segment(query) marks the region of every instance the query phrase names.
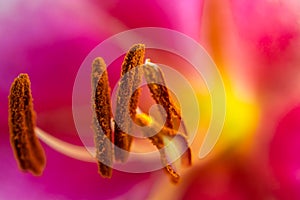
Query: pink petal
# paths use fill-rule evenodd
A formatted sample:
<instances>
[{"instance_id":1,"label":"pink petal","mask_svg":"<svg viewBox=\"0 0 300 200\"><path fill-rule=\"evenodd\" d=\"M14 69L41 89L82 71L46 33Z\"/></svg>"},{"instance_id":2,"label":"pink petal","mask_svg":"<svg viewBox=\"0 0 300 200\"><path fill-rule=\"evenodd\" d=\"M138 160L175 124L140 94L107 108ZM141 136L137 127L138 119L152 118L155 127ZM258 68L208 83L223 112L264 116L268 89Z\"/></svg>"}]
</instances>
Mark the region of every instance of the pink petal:
<instances>
[{"instance_id":1,"label":"pink petal","mask_svg":"<svg viewBox=\"0 0 300 200\"><path fill-rule=\"evenodd\" d=\"M300 106L297 106L289 112L281 119L276 130L273 138L270 144L270 162L272 170L275 176L278 181L278 187L276 191L281 198L288 199L300 199L300 159L299 155L300 149Z\"/></svg>"}]
</instances>

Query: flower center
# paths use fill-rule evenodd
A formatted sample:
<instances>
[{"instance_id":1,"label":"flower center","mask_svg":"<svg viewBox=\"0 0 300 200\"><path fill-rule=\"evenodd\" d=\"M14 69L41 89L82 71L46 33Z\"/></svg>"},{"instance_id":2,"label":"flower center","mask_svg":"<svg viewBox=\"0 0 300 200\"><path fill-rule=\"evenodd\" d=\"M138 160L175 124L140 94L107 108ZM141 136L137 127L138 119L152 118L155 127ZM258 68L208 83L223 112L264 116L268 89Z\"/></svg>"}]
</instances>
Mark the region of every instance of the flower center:
<instances>
[{"instance_id":1,"label":"flower center","mask_svg":"<svg viewBox=\"0 0 300 200\"><path fill-rule=\"evenodd\" d=\"M175 183L179 181L179 175L169 160L176 146L172 148L166 148L167 144L176 136L183 144L184 148L184 152L181 158L181 164L191 166L191 151L188 146L187 137L187 132L180 114L180 110L175 104L165 83L164 76L162 71L159 66L153 63L147 58L144 64L145 45L141 44L135 44L127 53L122 64L121 78L117 95L116 112L113 119L110 94L110 90L106 65L102 58L96 58L92 64L92 104L93 114L92 125L94 133L94 141L95 147L86 147L74 145L58 139L39 128L35 126L35 121L30 86L29 76L26 74L22 74L15 79L12 85L9 97L9 123L11 138L11 145L14 150L16 159L21 170L30 172L35 175L41 175L45 167L46 161L44 150L39 142L38 138L54 149L61 153L73 158L88 162L97 162L100 175L106 178L110 178L112 174L113 161L127 162L133 139L133 127L137 125L141 127L142 133L144 137L148 138L160 153L161 160L166 172L170 175L171 179ZM144 77L153 99L160 107L160 113L164 119L164 124L159 123L152 117L142 112L138 107L141 88L139 86L144 75ZM88 150L90 148L95 149L95 155L91 155ZM179 125L183 125L183 133L179 132Z\"/></svg>"}]
</instances>

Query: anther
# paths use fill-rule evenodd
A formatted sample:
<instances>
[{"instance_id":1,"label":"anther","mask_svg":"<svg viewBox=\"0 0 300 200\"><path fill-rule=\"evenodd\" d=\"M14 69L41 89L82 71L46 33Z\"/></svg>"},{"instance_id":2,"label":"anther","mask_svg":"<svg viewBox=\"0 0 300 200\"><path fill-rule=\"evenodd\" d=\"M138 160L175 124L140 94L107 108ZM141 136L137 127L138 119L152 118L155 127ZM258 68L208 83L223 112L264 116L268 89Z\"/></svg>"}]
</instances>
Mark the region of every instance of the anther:
<instances>
[{"instance_id":1,"label":"anther","mask_svg":"<svg viewBox=\"0 0 300 200\"><path fill-rule=\"evenodd\" d=\"M111 122L112 114L111 107L110 90L108 76L106 68L106 64L102 58L97 58L93 61L92 68L92 101L94 102L93 107L93 127L95 134L95 140L96 156L100 175L104 177L110 178L112 174L113 155L112 142L112 133Z\"/></svg>"},{"instance_id":2,"label":"anther","mask_svg":"<svg viewBox=\"0 0 300 200\"><path fill-rule=\"evenodd\" d=\"M165 110L167 116L166 117L165 127L162 130L163 135L172 137L174 136L181 137L186 147L186 150L182 156L182 164L185 166L191 166L192 155L191 150L188 146L187 139L187 133L184 122L182 119L181 114L179 108L175 104L166 85L164 75L162 71L158 65L151 63L149 59L147 59L143 68L145 78L147 82L147 85L151 93L153 98L157 104L162 105ZM184 135L178 132L179 126L181 123ZM165 112L161 112L162 116Z\"/></svg>"},{"instance_id":3,"label":"anther","mask_svg":"<svg viewBox=\"0 0 300 200\"><path fill-rule=\"evenodd\" d=\"M131 121L130 117L134 118L138 104L138 100L140 95L140 90L138 87L141 81L142 73L138 66L142 65L143 63L145 51L145 46L142 44L136 44L130 49L126 55L122 64L121 80L119 84L119 90L117 96L117 100L115 118L115 131L114 140L116 148L115 149L115 160L125 162L128 157L132 141L132 136L128 134L130 131L132 119ZM128 109L129 111L129 117L128 115Z\"/></svg>"},{"instance_id":4,"label":"anther","mask_svg":"<svg viewBox=\"0 0 300 200\"><path fill-rule=\"evenodd\" d=\"M44 151L34 131L36 123L35 122L35 113L33 109L32 97L31 93L29 76L26 74L20 74L13 82L10 90L9 99L9 121L10 139L11 145L13 149L15 157L21 170L30 172L34 175L41 175L45 167L46 163L46 159Z\"/></svg>"},{"instance_id":5,"label":"anther","mask_svg":"<svg viewBox=\"0 0 300 200\"><path fill-rule=\"evenodd\" d=\"M150 62L149 59L147 59L143 68L144 72L144 75L147 82L147 85L151 93L153 98L157 104L161 105L165 110L167 116L166 117L166 127L167 127L174 130L178 130L179 128L180 123L182 123L184 130L183 130L186 135L186 132L184 124L181 118L180 110L179 109L174 102L166 85L165 80L163 73L159 67L159 66L155 64ZM162 114L165 112L161 112Z\"/></svg>"}]
</instances>

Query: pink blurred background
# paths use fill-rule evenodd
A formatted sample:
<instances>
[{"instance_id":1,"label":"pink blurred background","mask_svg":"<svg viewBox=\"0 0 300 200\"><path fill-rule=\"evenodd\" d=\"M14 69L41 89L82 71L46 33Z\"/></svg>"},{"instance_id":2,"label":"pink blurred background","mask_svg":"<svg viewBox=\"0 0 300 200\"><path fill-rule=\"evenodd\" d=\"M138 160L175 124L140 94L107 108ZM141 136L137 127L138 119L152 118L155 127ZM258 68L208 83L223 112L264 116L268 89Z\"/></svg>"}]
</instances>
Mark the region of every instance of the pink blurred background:
<instances>
[{"instance_id":1,"label":"pink blurred background","mask_svg":"<svg viewBox=\"0 0 300 200\"><path fill-rule=\"evenodd\" d=\"M300 199L300 124L300 38L300 3L295 0L258 0L248 1L244 0L206 1L202 0L180 1L161 1L113 0L105 2L76 0L71 2L46 0L12 1L5 0L0 2L0 155L1 159L0 192L0 199L172 199ZM34 177L29 174L20 172L10 147L7 121L8 115L7 109L10 84L19 73L26 72L31 78L35 109L38 116L37 125L53 135L68 142L80 145L81 141L77 135L72 116L72 90L77 71L84 59L93 48L101 42L114 34L137 27L161 27L179 31L194 39L206 49L220 70L225 84L227 99L227 114L222 134L213 152L206 158L201 160L197 158L198 151L194 151L194 166L184 170L181 183L175 186L170 183L168 177L161 171L142 174L131 174L115 171L112 180L102 179L97 173L97 166L92 163L85 163L62 155L43 144L47 155L47 166L42 177ZM204 120L209 120L209 111L204 110L209 103L207 94L201 93L201 84L199 83L199 98L204 103L199 106L205 111ZM119 69L114 69L110 74L119 76ZM197 80L191 81L197 86ZM201 128L207 128L205 122Z\"/></svg>"}]
</instances>

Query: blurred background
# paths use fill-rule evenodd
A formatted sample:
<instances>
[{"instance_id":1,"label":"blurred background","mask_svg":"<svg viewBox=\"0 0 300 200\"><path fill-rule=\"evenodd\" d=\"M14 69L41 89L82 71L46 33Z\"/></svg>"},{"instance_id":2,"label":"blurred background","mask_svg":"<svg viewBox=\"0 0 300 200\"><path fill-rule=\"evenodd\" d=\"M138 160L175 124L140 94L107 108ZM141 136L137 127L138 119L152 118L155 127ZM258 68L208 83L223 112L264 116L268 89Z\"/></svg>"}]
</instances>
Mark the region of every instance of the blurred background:
<instances>
[{"instance_id":1,"label":"blurred background","mask_svg":"<svg viewBox=\"0 0 300 200\"><path fill-rule=\"evenodd\" d=\"M139 199L300 199L300 51L300 3L296 0L236 0L212 1L198 0L183 1L151 0L137 1L111 0L106 2L94 0L75 0L71 2L56 0L30 0L26 1L14 0L1 0L0 5L0 153L1 160L0 189L0 199ZM184 72L196 88L202 114L199 135L199 139L192 144L194 166L182 170L181 182L175 186L171 184L168 177L161 171L139 174L133 174L115 171L111 180L101 178L97 172L97 165L76 160L60 154L43 143L47 157L47 166L42 177L34 177L30 174L20 172L10 146L7 121L8 117L8 98L10 84L19 73L28 73L31 79L34 107L37 113L37 124L52 135L73 144L82 145L74 124L72 114L72 91L77 72L84 59L99 43L119 32L140 27L162 27L182 32L196 41L205 48L217 66L222 76L226 93L226 118L221 136L212 152L202 160L198 158L198 148L203 138L202 130L207 129L210 118L210 98L200 79L194 78L188 68L183 68ZM167 57L161 52L150 52L151 58L157 56L157 62ZM112 82L119 76L119 68L113 68L110 72ZM168 62L168 66L180 67L174 59Z\"/></svg>"}]
</instances>

